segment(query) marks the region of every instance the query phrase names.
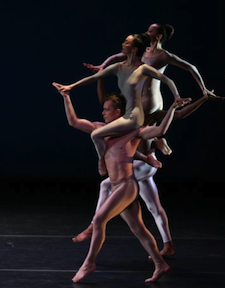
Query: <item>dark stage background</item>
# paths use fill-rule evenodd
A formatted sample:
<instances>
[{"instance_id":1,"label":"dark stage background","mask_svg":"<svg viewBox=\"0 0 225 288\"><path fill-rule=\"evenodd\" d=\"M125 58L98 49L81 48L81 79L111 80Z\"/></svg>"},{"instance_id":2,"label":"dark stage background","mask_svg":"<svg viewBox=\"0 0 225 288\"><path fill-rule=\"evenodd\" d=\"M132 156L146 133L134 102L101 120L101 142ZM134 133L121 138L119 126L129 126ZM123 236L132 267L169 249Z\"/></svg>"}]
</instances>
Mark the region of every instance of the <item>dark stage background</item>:
<instances>
[{"instance_id":1,"label":"dark stage background","mask_svg":"<svg viewBox=\"0 0 225 288\"><path fill-rule=\"evenodd\" d=\"M0 7L1 43L1 104L0 109L1 137L0 146L1 152L0 171L2 195L10 202L16 202L22 199L55 201L57 194L61 200L66 194L70 197L77 195L85 199L91 195L96 196L99 182L102 180L97 171L97 156L89 135L69 127L65 116L62 98L51 84L53 81L68 84L92 73L81 64L85 62L99 64L108 56L121 51L121 44L127 35L145 31L151 23L158 22L173 24L175 31L173 38L165 43L164 48L197 66L205 81L207 87L214 90L219 95L225 96L224 87L225 76L224 65L224 46L225 9L222 1L205 2L189 1L88 1L73 1L1 1ZM202 193L206 196L223 194L225 153L224 144L225 100L224 102L207 102L196 112L184 120L173 123L166 134L166 138L174 152L169 156L164 156L158 151L157 156L163 163L163 169L157 172L155 179L162 191L170 190L184 192ZM97 99L96 83L73 89L72 99L79 116L91 120L102 120L101 109ZM201 90L188 72L172 66L167 68L165 73L175 81L182 97L192 97L194 101L201 96ZM172 103L173 97L166 87L162 86L166 109ZM106 79L107 91L117 90L116 77ZM210 192L204 192L209 186ZM170 197L175 197L172 192Z\"/></svg>"}]
</instances>

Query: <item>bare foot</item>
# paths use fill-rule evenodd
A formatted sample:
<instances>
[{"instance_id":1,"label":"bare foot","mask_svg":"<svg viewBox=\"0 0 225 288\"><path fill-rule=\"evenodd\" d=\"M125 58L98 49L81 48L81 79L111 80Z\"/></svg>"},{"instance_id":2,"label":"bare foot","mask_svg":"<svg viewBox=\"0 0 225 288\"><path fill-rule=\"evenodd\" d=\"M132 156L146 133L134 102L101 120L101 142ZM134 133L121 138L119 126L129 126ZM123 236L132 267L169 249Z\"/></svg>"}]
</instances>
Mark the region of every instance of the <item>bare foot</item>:
<instances>
[{"instance_id":1,"label":"bare foot","mask_svg":"<svg viewBox=\"0 0 225 288\"><path fill-rule=\"evenodd\" d=\"M107 174L107 169L106 168L104 159L99 159L98 164L98 170L100 175L103 176Z\"/></svg>"},{"instance_id":2,"label":"bare foot","mask_svg":"<svg viewBox=\"0 0 225 288\"><path fill-rule=\"evenodd\" d=\"M72 238L72 240L74 243L78 243L83 242L91 238L93 230L93 224L91 223L85 230L76 236Z\"/></svg>"},{"instance_id":3,"label":"bare foot","mask_svg":"<svg viewBox=\"0 0 225 288\"><path fill-rule=\"evenodd\" d=\"M169 155L173 152L172 151L167 142L165 138L157 139L159 138L154 138L154 142L155 142L157 148L165 155Z\"/></svg>"},{"instance_id":4,"label":"bare foot","mask_svg":"<svg viewBox=\"0 0 225 288\"><path fill-rule=\"evenodd\" d=\"M164 243L164 247L163 248L160 252L161 255L165 257L166 256L173 256L176 252L174 248L173 242L171 241Z\"/></svg>"},{"instance_id":5,"label":"bare foot","mask_svg":"<svg viewBox=\"0 0 225 288\"><path fill-rule=\"evenodd\" d=\"M165 242L164 245L163 249L160 252L160 254L164 257L171 256L175 255L176 251L175 250L174 245L172 241L168 241L170 242ZM151 258L152 260L151 256L148 256L149 261Z\"/></svg>"},{"instance_id":6,"label":"bare foot","mask_svg":"<svg viewBox=\"0 0 225 288\"><path fill-rule=\"evenodd\" d=\"M149 283L157 281L157 280L165 274L169 272L170 268L168 264L167 263L163 263L163 264L157 267L156 268L154 272L152 277L145 280L145 283Z\"/></svg>"},{"instance_id":7,"label":"bare foot","mask_svg":"<svg viewBox=\"0 0 225 288\"><path fill-rule=\"evenodd\" d=\"M96 266L95 263L91 264L86 264L84 263L80 268L76 274L72 279L73 282L75 283L79 282L86 277L92 272L95 270L96 270Z\"/></svg>"},{"instance_id":8,"label":"bare foot","mask_svg":"<svg viewBox=\"0 0 225 288\"><path fill-rule=\"evenodd\" d=\"M154 157L152 154L150 154L146 157L148 158L147 161L148 159L148 164L156 168L162 168L162 163L158 160L155 158Z\"/></svg>"}]
</instances>

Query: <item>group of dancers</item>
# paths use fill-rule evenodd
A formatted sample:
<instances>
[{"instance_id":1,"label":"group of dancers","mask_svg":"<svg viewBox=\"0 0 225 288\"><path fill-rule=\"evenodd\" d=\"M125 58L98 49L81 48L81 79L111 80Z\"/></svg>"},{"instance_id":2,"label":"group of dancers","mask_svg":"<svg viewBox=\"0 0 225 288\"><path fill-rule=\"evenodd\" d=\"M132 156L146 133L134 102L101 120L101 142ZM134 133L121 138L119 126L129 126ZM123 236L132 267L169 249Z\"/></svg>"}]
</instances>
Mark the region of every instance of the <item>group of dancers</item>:
<instances>
[{"instance_id":1,"label":"group of dancers","mask_svg":"<svg viewBox=\"0 0 225 288\"><path fill-rule=\"evenodd\" d=\"M101 182L98 201L95 214L86 229L71 240L75 242L81 242L90 239L90 245L88 253L80 268L72 279L75 283L79 282L96 269L95 261L105 240L106 226L111 219L119 215L124 219L133 233L138 239L147 252L155 267L151 276L145 282L155 282L171 269L164 258L175 254L175 249L169 227L168 217L160 202L157 187L153 178L158 169L162 167L162 163L156 159L155 149L161 150L163 154L169 155L172 151L165 138L161 138L167 131L173 119L183 119L200 107L205 101L213 99L219 100L223 99L207 89L197 68L193 65L162 48L164 42L173 36L174 30L172 26L155 23L149 26L148 30L144 33L128 35L122 44L122 51L109 57L101 65L83 64L96 72L70 85L63 85L53 81L53 85L63 97L65 110L68 122L73 127L90 134L98 156L98 169L101 176L109 176ZM103 106L103 114L104 122L93 122L78 117L71 100L71 89L87 84L97 82L97 89L99 101ZM163 74L169 64L177 66L191 73L193 77L198 84L202 92L202 97L191 103L191 98L181 98L173 80ZM141 215L141 208L138 198L140 194L155 221L163 241L163 249L159 251L155 238L145 225ZM102 79L110 75L116 75L120 93L107 93ZM168 86L174 98L173 102L167 111L163 109L163 98L160 88L162 83Z\"/></svg>"}]
</instances>

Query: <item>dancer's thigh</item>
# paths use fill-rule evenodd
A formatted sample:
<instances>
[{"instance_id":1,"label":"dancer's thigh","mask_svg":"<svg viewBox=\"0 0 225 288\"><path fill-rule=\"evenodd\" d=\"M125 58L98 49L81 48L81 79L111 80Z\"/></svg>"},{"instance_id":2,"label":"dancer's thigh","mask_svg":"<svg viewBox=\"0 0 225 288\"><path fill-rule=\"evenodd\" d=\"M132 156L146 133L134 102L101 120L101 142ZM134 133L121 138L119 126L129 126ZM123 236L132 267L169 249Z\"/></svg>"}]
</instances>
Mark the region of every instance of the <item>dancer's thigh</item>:
<instances>
[{"instance_id":1,"label":"dancer's thigh","mask_svg":"<svg viewBox=\"0 0 225 288\"><path fill-rule=\"evenodd\" d=\"M137 128L135 121L132 119L126 119L122 117L119 118L111 122L104 126L97 129L92 132L92 137L97 137L95 136L101 137L112 136L116 136L127 133Z\"/></svg>"},{"instance_id":2,"label":"dancer's thigh","mask_svg":"<svg viewBox=\"0 0 225 288\"><path fill-rule=\"evenodd\" d=\"M149 178L154 176L157 171L157 168L153 167L150 165L140 160L134 160L133 167L134 165L134 173L136 178L138 182Z\"/></svg>"},{"instance_id":3,"label":"dancer's thigh","mask_svg":"<svg viewBox=\"0 0 225 288\"><path fill-rule=\"evenodd\" d=\"M111 183L109 179L110 178L107 178L101 182L100 187L99 196L97 204L96 211L99 210L99 209L109 196L111 192Z\"/></svg>"},{"instance_id":4,"label":"dancer's thigh","mask_svg":"<svg viewBox=\"0 0 225 288\"><path fill-rule=\"evenodd\" d=\"M139 182L140 192L140 196L144 201L148 209L152 211L150 212L157 212L160 208L161 210L161 205L159 197L158 190L153 178L152 177L150 178Z\"/></svg>"},{"instance_id":5,"label":"dancer's thigh","mask_svg":"<svg viewBox=\"0 0 225 288\"><path fill-rule=\"evenodd\" d=\"M102 205L97 212L94 217L94 222L106 222L118 215L136 199L138 191L138 187L136 182L134 180L131 180L123 182L122 183L115 188L114 188L112 193L110 195Z\"/></svg>"}]
</instances>

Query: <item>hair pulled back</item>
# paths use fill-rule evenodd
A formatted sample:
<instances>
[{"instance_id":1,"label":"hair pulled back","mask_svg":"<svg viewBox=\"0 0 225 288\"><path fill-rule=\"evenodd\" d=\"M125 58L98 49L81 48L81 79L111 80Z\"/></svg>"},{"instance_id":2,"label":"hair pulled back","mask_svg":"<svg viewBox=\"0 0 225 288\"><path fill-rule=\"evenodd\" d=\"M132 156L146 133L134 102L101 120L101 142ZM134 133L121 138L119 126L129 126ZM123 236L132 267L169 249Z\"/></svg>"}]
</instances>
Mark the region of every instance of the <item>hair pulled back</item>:
<instances>
[{"instance_id":1,"label":"hair pulled back","mask_svg":"<svg viewBox=\"0 0 225 288\"><path fill-rule=\"evenodd\" d=\"M163 43L167 40L171 39L174 33L174 27L172 25L168 24L166 24L156 23L156 24L158 28L158 34L162 34L163 36L161 40L162 44Z\"/></svg>"}]
</instances>

